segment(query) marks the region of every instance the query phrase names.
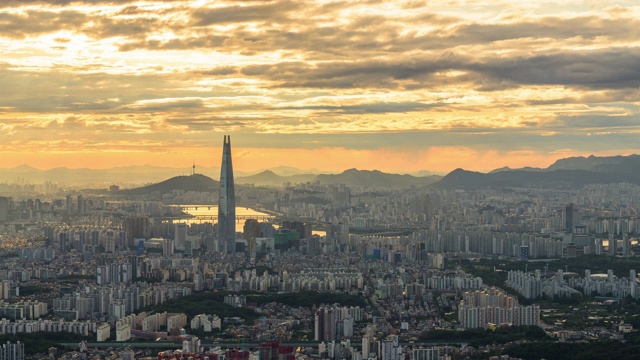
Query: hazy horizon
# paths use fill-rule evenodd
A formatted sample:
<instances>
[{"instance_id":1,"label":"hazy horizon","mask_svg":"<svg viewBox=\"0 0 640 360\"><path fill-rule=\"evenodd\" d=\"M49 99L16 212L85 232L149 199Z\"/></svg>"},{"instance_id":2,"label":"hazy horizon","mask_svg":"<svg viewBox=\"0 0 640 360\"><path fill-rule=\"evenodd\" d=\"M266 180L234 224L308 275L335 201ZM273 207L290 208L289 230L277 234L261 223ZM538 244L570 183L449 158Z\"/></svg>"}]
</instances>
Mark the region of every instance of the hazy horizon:
<instances>
[{"instance_id":1,"label":"hazy horizon","mask_svg":"<svg viewBox=\"0 0 640 360\"><path fill-rule=\"evenodd\" d=\"M62 167L40 168L26 164L22 164L17 166L1 168L7 170L19 169L25 167L38 171L47 171L60 169L73 170L94 170L98 171L103 170L107 171L109 170L135 168L143 168L147 167L162 170L173 170L185 172L185 175L190 175L192 170L191 166L183 167L179 167L152 165L147 164L139 165L135 165L119 166L107 168L98 168L80 167L76 168L68 167ZM284 176L302 174L311 174L332 173L343 172L352 169L367 171L374 171L380 169L368 169L353 167L355 168L331 170L305 169L283 166L271 168L265 168L243 171L244 170L233 171L237 174L244 176L261 173L267 171L271 171L280 175ZM208 167L202 167L196 166L195 174L199 174L203 168L209 171L219 171L219 167L214 166ZM437 173L425 169L410 173L403 173L399 172L398 174L415 174L424 173L437 174ZM442 171L440 174L445 174Z\"/></svg>"},{"instance_id":2,"label":"hazy horizon","mask_svg":"<svg viewBox=\"0 0 640 360\"><path fill-rule=\"evenodd\" d=\"M25 0L0 2L0 41L3 57L0 63L0 95L0 169L27 164L36 168L104 168L148 164L154 166L193 162L206 167L220 166L223 135L231 135L234 169L246 172L283 166L334 172L352 168L375 169L392 173L414 173L422 170L443 173L459 168L484 172L503 167L547 167L560 157L627 155L638 152L640 47L632 29L640 27L640 9L635 1L587 2L581 0L524 2L514 1L364 1L360 2L280 0L265 1L151 0L42 1Z\"/></svg>"},{"instance_id":3,"label":"hazy horizon","mask_svg":"<svg viewBox=\"0 0 640 360\"><path fill-rule=\"evenodd\" d=\"M410 174L415 176L444 175L454 170L461 168L465 170L481 172L488 172L499 169L506 168L516 169L523 168L539 168L543 169L548 167L559 160L574 157L580 157L587 158L591 156L598 156L593 154L587 154L551 159L551 163L539 166L528 164L524 164L518 167L506 165L493 168L481 169L466 168L455 166L445 171L439 171L427 169L421 169L414 171L387 171L376 168L368 168L356 166L345 168L328 169L308 168L299 168L291 166L281 165L269 168L236 169L234 164L234 171L241 176L248 176L266 171L272 171L278 175L285 176L303 174L340 173L350 169L370 171L376 170L389 173L404 174ZM193 163L185 163L185 166L156 165L146 164L136 164L108 167L68 167L64 166L48 167L37 167L25 163L15 166L3 167L0 163L0 169L12 170L22 167L28 167L40 171L46 171L58 169L81 170L108 170L134 168L142 168L146 167L163 170L172 170L181 171L186 175L191 174ZM196 173L203 168L209 171L218 171L220 165L206 166L201 166L195 162ZM621 154L605 155L601 157L640 155L635 153Z\"/></svg>"}]
</instances>

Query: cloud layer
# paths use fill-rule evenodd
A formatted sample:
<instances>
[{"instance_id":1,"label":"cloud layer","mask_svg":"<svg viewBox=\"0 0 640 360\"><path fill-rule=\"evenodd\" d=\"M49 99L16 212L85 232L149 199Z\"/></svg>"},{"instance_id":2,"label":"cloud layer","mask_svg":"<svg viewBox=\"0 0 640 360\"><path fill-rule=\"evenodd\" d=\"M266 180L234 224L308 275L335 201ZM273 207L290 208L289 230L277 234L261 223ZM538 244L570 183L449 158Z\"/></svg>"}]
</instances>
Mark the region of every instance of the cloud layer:
<instances>
[{"instance_id":1,"label":"cloud layer","mask_svg":"<svg viewBox=\"0 0 640 360\"><path fill-rule=\"evenodd\" d=\"M484 170L499 166L546 165L561 155L630 153L637 150L637 136L640 131L640 7L630 1L600 3L579 1L522 3L515 1L306 1L288 0L254 1L67 0L49 1L26 0L0 2L0 85L0 128L0 167L14 166L26 161L36 165L82 166L87 153L98 154L102 167L124 162L162 164L168 159L196 158L204 165L216 165L221 134L233 134L241 166L260 169L264 163L305 167L310 160L329 150L325 169L335 170L344 167L378 168L390 171L449 170L458 167ZM439 151L446 151L457 163L438 161ZM17 148L25 150L30 156L20 156ZM83 166L98 166L91 161Z\"/></svg>"}]
</instances>

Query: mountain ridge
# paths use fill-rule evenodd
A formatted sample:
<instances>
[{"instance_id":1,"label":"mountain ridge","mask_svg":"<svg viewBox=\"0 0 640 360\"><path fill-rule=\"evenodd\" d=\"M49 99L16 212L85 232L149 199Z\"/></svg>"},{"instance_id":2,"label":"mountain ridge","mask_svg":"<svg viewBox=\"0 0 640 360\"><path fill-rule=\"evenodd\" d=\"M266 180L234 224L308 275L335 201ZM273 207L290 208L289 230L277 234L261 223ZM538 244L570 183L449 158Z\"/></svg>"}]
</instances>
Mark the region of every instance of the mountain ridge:
<instances>
[{"instance_id":1,"label":"mountain ridge","mask_svg":"<svg viewBox=\"0 0 640 360\"><path fill-rule=\"evenodd\" d=\"M486 174L457 169L443 177L438 183L433 184L433 188L467 188L490 187L525 187L529 186L546 187L581 187L591 184L623 183L640 184L640 155L602 157L592 156L586 157L577 157L560 159L546 169L531 168L511 169L507 167L496 169Z\"/></svg>"},{"instance_id":2,"label":"mountain ridge","mask_svg":"<svg viewBox=\"0 0 640 360\"><path fill-rule=\"evenodd\" d=\"M247 184L281 186L286 183L294 183L317 182L325 184L344 184L350 186L392 188L431 186L444 188L461 187L495 186L583 186L590 183L597 184L616 182L624 182L640 184L640 155L631 155L571 157L559 159L546 168L523 167L514 169L506 166L484 173L457 169L443 176L435 175L421 176L386 173L379 170L360 170L352 168L336 174L298 173L296 168L284 166L266 170L247 176L242 176L243 172L236 172L236 184ZM45 170L38 169L25 164L10 168L0 170L0 182L13 181L17 178L28 179L33 182L51 181L68 185L89 184L100 187L115 184L125 187L129 187L162 182L174 177L185 176L193 171L192 167L184 168L172 168L149 165L139 165L123 166L106 169L74 168L59 167ZM219 169L211 167L197 167L198 171L212 180L217 177ZM278 169L291 175L277 174ZM572 177L583 177L578 180Z\"/></svg>"},{"instance_id":3,"label":"mountain ridge","mask_svg":"<svg viewBox=\"0 0 640 360\"><path fill-rule=\"evenodd\" d=\"M267 185L280 186L285 183L304 183L313 181L317 175L315 174L304 174L284 175L280 175L270 170L261 171L263 172L248 176L236 177L236 183L241 184Z\"/></svg>"},{"instance_id":4,"label":"mountain ridge","mask_svg":"<svg viewBox=\"0 0 640 360\"><path fill-rule=\"evenodd\" d=\"M176 176L158 183L151 184L133 189L126 189L119 192L122 195L146 195L155 193L162 194L170 193L175 190L206 192L214 192L219 190L219 182L201 174L191 174L193 175Z\"/></svg>"},{"instance_id":5,"label":"mountain ridge","mask_svg":"<svg viewBox=\"0 0 640 360\"><path fill-rule=\"evenodd\" d=\"M351 168L339 174L321 174L316 177L314 181L324 184L342 184L350 186L357 186L367 188L375 187L386 188L398 188L416 186L424 186L429 185L441 179L439 175L433 175L422 177L417 177L406 174L395 174L385 173L378 170L359 170L355 168Z\"/></svg>"}]
</instances>

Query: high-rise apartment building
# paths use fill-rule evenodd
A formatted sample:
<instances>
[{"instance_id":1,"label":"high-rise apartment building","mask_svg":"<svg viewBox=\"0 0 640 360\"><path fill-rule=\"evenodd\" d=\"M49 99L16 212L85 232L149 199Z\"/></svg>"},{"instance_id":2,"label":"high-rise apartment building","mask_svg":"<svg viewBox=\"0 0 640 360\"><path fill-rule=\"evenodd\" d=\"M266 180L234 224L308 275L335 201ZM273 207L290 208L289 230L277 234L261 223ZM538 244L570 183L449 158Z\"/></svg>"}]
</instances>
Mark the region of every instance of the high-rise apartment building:
<instances>
[{"instance_id":1,"label":"high-rise apartment building","mask_svg":"<svg viewBox=\"0 0 640 360\"><path fill-rule=\"evenodd\" d=\"M21 360L25 359L24 350L24 344L17 340L16 344L8 342L0 347L0 359L15 360Z\"/></svg>"},{"instance_id":2,"label":"high-rise apartment building","mask_svg":"<svg viewBox=\"0 0 640 360\"><path fill-rule=\"evenodd\" d=\"M224 251L230 254L234 254L236 249L235 242L235 227L236 223L235 214L235 199L234 182L232 162L231 151L230 136L226 135L224 138L219 190L218 219L218 238L220 246L225 246Z\"/></svg>"},{"instance_id":3,"label":"high-rise apartment building","mask_svg":"<svg viewBox=\"0 0 640 360\"><path fill-rule=\"evenodd\" d=\"M124 231L126 235L127 246L135 246L134 239L139 238L148 239L150 230L150 222L148 218L140 216L136 216L134 217L128 217L123 220L123 225Z\"/></svg>"},{"instance_id":4,"label":"high-rise apartment building","mask_svg":"<svg viewBox=\"0 0 640 360\"><path fill-rule=\"evenodd\" d=\"M326 307L322 307L315 313L314 323L315 327L314 337L315 341L329 341L336 340L336 318L335 313L333 308Z\"/></svg>"}]
</instances>

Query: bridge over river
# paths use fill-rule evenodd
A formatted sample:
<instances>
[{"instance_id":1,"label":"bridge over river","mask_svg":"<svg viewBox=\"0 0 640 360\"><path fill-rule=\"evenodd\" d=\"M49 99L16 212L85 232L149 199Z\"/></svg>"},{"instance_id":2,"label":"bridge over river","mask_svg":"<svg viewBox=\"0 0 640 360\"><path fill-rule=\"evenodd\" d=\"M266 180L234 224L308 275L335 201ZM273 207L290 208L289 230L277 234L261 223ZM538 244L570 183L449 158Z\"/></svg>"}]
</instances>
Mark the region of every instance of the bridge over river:
<instances>
[{"instance_id":1,"label":"bridge over river","mask_svg":"<svg viewBox=\"0 0 640 360\"><path fill-rule=\"evenodd\" d=\"M236 215L236 222L241 223L249 219L255 219L261 222L265 222L265 221L269 222L276 219L276 216L270 215ZM190 222L217 222L219 216L215 215L195 215L188 218Z\"/></svg>"},{"instance_id":2,"label":"bridge over river","mask_svg":"<svg viewBox=\"0 0 640 360\"><path fill-rule=\"evenodd\" d=\"M184 213L189 216L168 217L163 219L168 220L174 220L178 221L185 220L189 223L217 222L218 218L218 206L213 204L197 204L193 205L177 204L173 206L177 206ZM247 206L237 205L236 208L236 223L242 223L249 219L255 219L261 222L272 222L278 217L273 213L268 210L255 209Z\"/></svg>"}]
</instances>

